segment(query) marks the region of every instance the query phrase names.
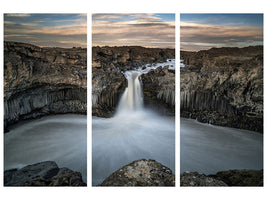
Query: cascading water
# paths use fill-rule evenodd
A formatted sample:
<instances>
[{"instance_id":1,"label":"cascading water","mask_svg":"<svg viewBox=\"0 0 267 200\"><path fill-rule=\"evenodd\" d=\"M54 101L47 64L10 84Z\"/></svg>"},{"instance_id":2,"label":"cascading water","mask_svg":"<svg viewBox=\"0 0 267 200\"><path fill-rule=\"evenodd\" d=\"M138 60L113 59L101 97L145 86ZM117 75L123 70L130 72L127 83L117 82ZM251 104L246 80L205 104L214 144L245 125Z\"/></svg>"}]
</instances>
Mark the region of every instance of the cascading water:
<instances>
[{"instance_id":1,"label":"cascading water","mask_svg":"<svg viewBox=\"0 0 267 200\"><path fill-rule=\"evenodd\" d=\"M167 117L161 116L156 113L146 109L143 105L143 99L142 86L140 78L142 74L148 73L150 69L155 69L160 66L168 65L170 71L175 69L174 59L167 62L153 65L148 65L144 68L140 68L124 72L124 74L127 80L127 86L121 98L115 115L111 118L103 118L93 117L92 124L93 128L92 135L92 141L93 185L97 185L114 172L123 166L135 160L142 159L153 159L170 168L174 173L175 167L175 124L174 117Z\"/></svg>"},{"instance_id":2,"label":"cascading water","mask_svg":"<svg viewBox=\"0 0 267 200\"><path fill-rule=\"evenodd\" d=\"M136 71L126 71L124 74L127 80L128 85L124 92L124 93L121 98L118 108L118 115L120 112L129 111L129 110L134 111L142 109L143 105L143 99L141 83L139 79L141 73Z\"/></svg>"}]
</instances>

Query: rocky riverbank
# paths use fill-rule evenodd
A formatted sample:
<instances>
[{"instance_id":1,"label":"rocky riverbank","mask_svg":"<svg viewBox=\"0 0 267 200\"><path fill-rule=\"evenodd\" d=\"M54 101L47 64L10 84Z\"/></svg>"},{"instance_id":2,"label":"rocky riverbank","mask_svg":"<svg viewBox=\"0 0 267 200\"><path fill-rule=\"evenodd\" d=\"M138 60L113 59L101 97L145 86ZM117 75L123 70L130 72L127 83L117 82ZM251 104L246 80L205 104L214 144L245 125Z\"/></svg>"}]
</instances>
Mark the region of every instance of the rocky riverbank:
<instances>
[{"instance_id":1,"label":"rocky riverbank","mask_svg":"<svg viewBox=\"0 0 267 200\"><path fill-rule=\"evenodd\" d=\"M4 173L4 186L86 186L86 183L83 182L82 177L80 172L75 172L67 168L59 168L55 162L51 161L45 161L47 162L42 162L26 166L20 169L16 169L6 170Z\"/></svg>"},{"instance_id":2,"label":"rocky riverbank","mask_svg":"<svg viewBox=\"0 0 267 200\"><path fill-rule=\"evenodd\" d=\"M214 48L197 52L187 52L181 51L181 58L186 66L181 68L180 83L181 87L180 100L181 117L191 118L196 119L201 122L217 125L245 129L263 133L263 46L253 46L255 47L237 48Z\"/></svg>"},{"instance_id":3,"label":"rocky riverbank","mask_svg":"<svg viewBox=\"0 0 267 200\"><path fill-rule=\"evenodd\" d=\"M61 48L43 48L29 44L13 42L4 42L4 124L5 128L9 125L22 119L36 118L36 117L49 114L66 113L79 113L86 114L87 108L87 50L83 48L71 48L67 49Z\"/></svg>"},{"instance_id":4,"label":"rocky riverbank","mask_svg":"<svg viewBox=\"0 0 267 200\"><path fill-rule=\"evenodd\" d=\"M197 172L184 172L180 177L180 185L183 186L263 186L263 170L248 170L242 169L244 170L233 170L221 171L217 173L214 175L210 175L200 174Z\"/></svg>"},{"instance_id":5,"label":"rocky riverbank","mask_svg":"<svg viewBox=\"0 0 267 200\"><path fill-rule=\"evenodd\" d=\"M121 168L112 174L103 181L99 186L175 186L175 176L170 169L155 161L156 160L150 160L142 159L133 162Z\"/></svg>"},{"instance_id":6,"label":"rocky riverbank","mask_svg":"<svg viewBox=\"0 0 267 200\"><path fill-rule=\"evenodd\" d=\"M175 57L175 49L169 49L147 48L136 46L125 46L121 47L93 47L92 52L92 113L94 116L105 117L109 117L113 115L119 100L126 86L126 81L124 76L121 72L143 66L147 64L166 62L167 59ZM175 80L174 69L172 72L168 71L166 66L166 69L160 69L142 76L143 85L144 101L145 105L159 108L159 102L165 113L174 113L174 102Z\"/></svg>"}]
</instances>

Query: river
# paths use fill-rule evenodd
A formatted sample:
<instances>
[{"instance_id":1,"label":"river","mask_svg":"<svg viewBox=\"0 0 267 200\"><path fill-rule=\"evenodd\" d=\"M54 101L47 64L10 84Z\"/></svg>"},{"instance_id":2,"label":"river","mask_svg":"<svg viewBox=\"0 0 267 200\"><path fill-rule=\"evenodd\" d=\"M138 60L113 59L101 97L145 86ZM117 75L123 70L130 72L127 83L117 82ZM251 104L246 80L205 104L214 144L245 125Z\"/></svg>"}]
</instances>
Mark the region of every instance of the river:
<instances>
[{"instance_id":1,"label":"river","mask_svg":"<svg viewBox=\"0 0 267 200\"><path fill-rule=\"evenodd\" d=\"M4 169L21 168L27 165L45 161L55 161L59 167L66 167L74 171L82 172L81 173L83 177L83 181L87 182L87 132L86 134L87 121L85 115L66 114L62 115L56 115L46 116L38 119L23 121L9 127L9 132L4 135Z\"/></svg>"},{"instance_id":2,"label":"river","mask_svg":"<svg viewBox=\"0 0 267 200\"><path fill-rule=\"evenodd\" d=\"M250 131L226 127L215 126L198 122L196 120L181 118L180 125L180 173L187 171L192 172L196 171L200 173L209 174L214 174L219 171L233 169L263 169L263 135L259 133Z\"/></svg>"}]
</instances>

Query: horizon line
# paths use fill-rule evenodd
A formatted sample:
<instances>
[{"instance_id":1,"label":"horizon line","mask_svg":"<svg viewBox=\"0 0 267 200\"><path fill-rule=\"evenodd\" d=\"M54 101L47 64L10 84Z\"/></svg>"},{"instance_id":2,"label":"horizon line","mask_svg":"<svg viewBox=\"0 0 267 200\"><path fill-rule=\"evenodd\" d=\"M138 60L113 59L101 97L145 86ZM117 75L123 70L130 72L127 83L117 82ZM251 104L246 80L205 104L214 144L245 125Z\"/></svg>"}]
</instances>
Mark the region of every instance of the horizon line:
<instances>
[{"instance_id":1,"label":"horizon line","mask_svg":"<svg viewBox=\"0 0 267 200\"><path fill-rule=\"evenodd\" d=\"M253 47L262 46L262 47L265 45L250 45L242 47L235 46L231 46L217 47L212 47L208 49L194 50L186 50L180 49L180 51L191 52L192 52L207 51L213 49L229 48L239 48L240 49L249 47Z\"/></svg>"}]
</instances>

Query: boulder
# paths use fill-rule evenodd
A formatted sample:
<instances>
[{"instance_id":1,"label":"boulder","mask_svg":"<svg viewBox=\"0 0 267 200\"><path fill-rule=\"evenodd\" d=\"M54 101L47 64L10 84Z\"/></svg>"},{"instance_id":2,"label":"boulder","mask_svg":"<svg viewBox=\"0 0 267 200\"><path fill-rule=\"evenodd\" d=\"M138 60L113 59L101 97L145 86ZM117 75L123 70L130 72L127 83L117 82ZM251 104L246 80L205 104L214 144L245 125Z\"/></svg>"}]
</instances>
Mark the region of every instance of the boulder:
<instances>
[{"instance_id":1,"label":"boulder","mask_svg":"<svg viewBox=\"0 0 267 200\"><path fill-rule=\"evenodd\" d=\"M228 186L224 182L211 177L207 176L203 174L199 174L198 172L184 172L180 177L180 186Z\"/></svg>"},{"instance_id":2,"label":"boulder","mask_svg":"<svg viewBox=\"0 0 267 200\"><path fill-rule=\"evenodd\" d=\"M215 174L217 175L213 176L224 182L229 186L263 186L263 170L252 170L244 169L242 170L235 170L221 171Z\"/></svg>"},{"instance_id":3,"label":"boulder","mask_svg":"<svg viewBox=\"0 0 267 200\"><path fill-rule=\"evenodd\" d=\"M38 163L29 165L20 169L16 169L6 170L4 173L4 186L86 186L86 184L82 181L82 177L80 172L75 172L67 168L59 168L55 162L51 161L46 161Z\"/></svg>"},{"instance_id":4,"label":"boulder","mask_svg":"<svg viewBox=\"0 0 267 200\"><path fill-rule=\"evenodd\" d=\"M100 185L101 186L175 186L175 176L170 169L155 161L156 160L150 160L142 159L133 162L121 168L112 174L103 181Z\"/></svg>"}]
</instances>

